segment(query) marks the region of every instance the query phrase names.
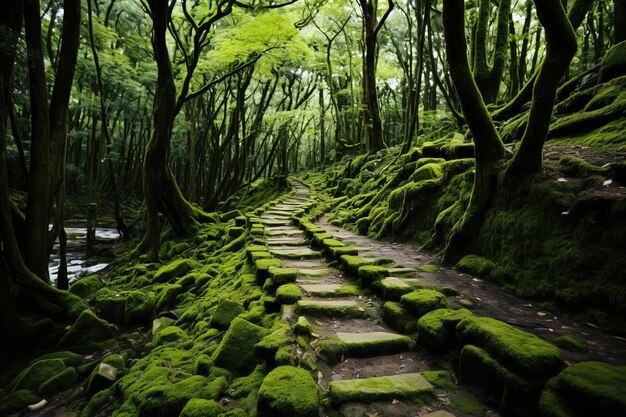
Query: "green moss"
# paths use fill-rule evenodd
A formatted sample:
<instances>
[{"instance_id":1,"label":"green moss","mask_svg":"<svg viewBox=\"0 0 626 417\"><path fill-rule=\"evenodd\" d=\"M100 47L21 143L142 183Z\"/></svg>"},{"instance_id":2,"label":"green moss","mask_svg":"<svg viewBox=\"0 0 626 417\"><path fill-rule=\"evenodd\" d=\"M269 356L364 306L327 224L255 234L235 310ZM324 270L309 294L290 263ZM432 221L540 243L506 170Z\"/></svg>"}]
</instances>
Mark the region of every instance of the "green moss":
<instances>
[{"instance_id":1,"label":"green moss","mask_svg":"<svg viewBox=\"0 0 626 417\"><path fill-rule=\"evenodd\" d=\"M31 365L19 373L14 379L10 386L10 391L13 392L23 390L27 390L36 391L45 382L64 372L66 368L66 366L61 359L44 359L35 362Z\"/></svg>"},{"instance_id":2,"label":"green moss","mask_svg":"<svg viewBox=\"0 0 626 417\"><path fill-rule=\"evenodd\" d=\"M209 322L210 326L215 328L224 330L228 329L231 323L234 319L245 311L242 305L234 301L228 300L220 300Z\"/></svg>"},{"instance_id":3,"label":"green moss","mask_svg":"<svg viewBox=\"0 0 626 417\"><path fill-rule=\"evenodd\" d=\"M7 395L0 398L0 415L10 415L22 411L29 405L39 402L42 399L30 390L23 389L14 391Z\"/></svg>"},{"instance_id":4,"label":"green moss","mask_svg":"<svg viewBox=\"0 0 626 417\"><path fill-rule=\"evenodd\" d=\"M626 408L626 367L621 367L599 362L581 362L568 367L557 376L549 381L541 397L540 406L542 414L548 417L565 416L584 416L593 415L614 416L623 415ZM576 410L572 413L562 412L565 410Z\"/></svg>"},{"instance_id":5,"label":"green moss","mask_svg":"<svg viewBox=\"0 0 626 417\"><path fill-rule=\"evenodd\" d=\"M104 288L105 285L102 281L99 276L95 275L84 277L79 279L72 284L69 289L70 292L84 299L88 299L92 297L99 289Z\"/></svg>"},{"instance_id":6,"label":"green moss","mask_svg":"<svg viewBox=\"0 0 626 417\"><path fill-rule=\"evenodd\" d=\"M345 271L354 275L354 276L358 276L358 271L360 267L372 264L372 261L367 260L358 256L346 255L340 256L340 262Z\"/></svg>"},{"instance_id":7,"label":"green moss","mask_svg":"<svg viewBox=\"0 0 626 417\"><path fill-rule=\"evenodd\" d=\"M89 310L85 310L81 314L59 342L59 347L71 346L75 352L87 352L100 346L100 342L113 338L112 329L108 322L97 317L94 313Z\"/></svg>"},{"instance_id":8,"label":"green moss","mask_svg":"<svg viewBox=\"0 0 626 417\"><path fill-rule=\"evenodd\" d=\"M492 261L483 257L476 255L466 255L456 264L456 268L471 275L479 277L488 277L495 265Z\"/></svg>"},{"instance_id":9,"label":"green moss","mask_svg":"<svg viewBox=\"0 0 626 417\"><path fill-rule=\"evenodd\" d=\"M589 347L585 341L575 336L568 335L564 335L556 338L551 342L560 348L573 352L585 352L589 350Z\"/></svg>"},{"instance_id":10,"label":"green moss","mask_svg":"<svg viewBox=\"0 0 626 417\"><path fill-rule=\"evenodd\" d=\"M256 356L266 361L270 366L274 366L274 360L277 352L281 347L293 344L294 340L294 337L289 327L285 326L279 328L263 338L261 341L254 346Z\"/></svg>"},{"instance_id":11,"label":"green moss","mask_svg":"<svg viewBox=\"0 0 626 417\"><path fill-rule=\"evenodd\" d=\"M387 301L383 307L383 321L393 329L404 334L414 334L417 329L417 320L415 316L413 316L398 303L397 302Z\"/></svg>"},{"instance_id":12,"label":"green moss","mask_svg":"<svg viewBox=\"0 0 626 417\"><path fill-rule=\"evenodd\" d=\"M319 317L331 317L354 318L366 318L375 316L375 311L372 309L349 300L300 300L296 305L296 313L301 314Z\"/></svg>"},{"instance_id":13,"label":"green moss","mask_svg":"<svg viewBox=\"0 0 626 417\"><path fill-rule=\"evenodd\" d=\"M473 315L470 311L465 309L453 310L444 308L434 310L427 313L420 318L417 323L418 337L418 342L423 343L432 348L440 349L449 347L456 341L455 333L455 329L458 323L465 318Z\"/></svg>"},{"instance_id":14,"label":"green moss","mask_svg":"<svg viewBox=\"0 0 626 417\"><path fill-rule=\"evenodd\" d=\"M304 370L290 366L281 366L270 372L264 380L259 390L259 397L257 406L258 416L287 417L291 417L295 416L304 417L318 417L319 397L316 382L308 372Z\"/></svg>"},{"instance_id":15,"label":"green moss","mask_svg":"<svg viewBox=\"0 0 626 417\"><path fill-rule=\"evenodd\" d=\"M226 410L226 408L214 400L210 400L195 398L191 398L187 403L181 412L179 417L217 417L222 415Z\"/></svg>"},{"instance_id":16,"label":"green moss","mask_svg":"<svg viewBox=\"0 0 626 417\"><path fill-rule=\"evenodd\" d=\"M451 371L441 370L436 371L427 371L422 373L425 379L429 382L436 388L448 391L449 405L455 410L474 415L484 415L488 408L484 405L482 401L473 394L454 383Z\"/></svg>"},{"instance_id":17,"label":"green moss","mask_svg":"<svg viewBox=\"0 0 626 417\"><path fill-rule=\"evenodd\" d=\"M420 404L428 403L434 399L434 391L432 385L420 374L415 373L360 379L333 381L329 382L329 396L332 403L337 405L352 402L361 402L370 403L378 401L405 400Z\"/></svg>"},{"instance_id":18,"label":"green moss","mask_svg":"<svg viewBox=\"0 0 626 417\"><path fill-rule=\"evenodd\" d=\"M565 174L573 177L584 178L596 175L606 176L610 169L597 166L589 163L582 159L572 155L566 155L559 160L559 170Z\"/></svg>"},{"instance_id":19,"label":"green moss","mask_svg":"<svg viewBox=\"0 0 626 417\"><path fill-rule=\"evenodd\" d=\"M154 342L156 345L160 345L182 341L187 340L189 336L184 330L177 326L169 326L159 330L154 337Z\"/></svg>"},{"instance_id":20,"label":"green moss","mask_svg":"<svg viewBox=\"0 0 626 417\"><path fill-rule=\"evenodd\" d=\"M125 323L126 325L145 324L153 317L154 311L154 300L147 294L138 290L129 291L125 294L124 313ZM172 296L171 292L168 296Z\"/></svg>"},{"instance_id":21,"label":"green moss","mask_svg":"<svg viewBox=\"0 0 626 417\"><path fill-rule=\"evenodd\" d=\"M400 300L401 305L412 314L418 317L422 316L430 311L441 308L447 307L448 305L445 295L435 290L423 289L418 289L402 296Z\"/></svg>"},{"instance_id":22,"label":"green moss","mask_svg":"<svg viewBox=\"0 0 626 417\"><path fill-rule=\"evenodd\" d=\"M281 304L294 304L302 298L302 292L300 288L295 284L284 284L279 287L276 291L276 297L277 301Z\"/></svg>"},{"instance_id":23,"label":"green moss","mask_svg":"<svg viewBox=\"0 0 626 417\"><path fill-rule=\"evenodd\" d=\"M256 364L256 360L253 347L264 337L269 334L268 330L240 318L235 318L215 352L213 357L217 366L225 368L237 375L247 374L253 369Z\"/></svg>"},{"instance_id":24,"label":"green moss","mask_svg":"<svg viewBox=\"0 0 626 417\"><path fill-rule=\"evenodd\" d=\"M327 238L322 240L322 245L329 248L334 247L345 247L346 245L342 242L333 238ZM317 237L320 234L316 234Z\"/></svg>"},{"instance_id":25,"label":"green moss","mask_svg":"<svg viewBox=\"0 0 626 417\"><path fill-rule=\"evenodd\" d=\"M495 319L484 317L468 317L458 323L456 330L456 335L462 342L474 344L483 348L508 368L524 377L533 378L548 378L555 375L565 366L558 348L534 335L515 328Z\"/></svg>"},{"instance_id":26,"label":"green moss","mask_svg":"<svg viewBox=\"0 0 626 417\"><path fill-rule=\"evenodd\" d=\"M626 74L626 40L612 46L602 59L601 66L601 72L600 77L603 82L605 82L619 76Z\"/></svg>"},{"instance_id":27,"label":"green moss","mask_svg":"<svg viewBox=\"0 0 626 417\"><path fill-rule=\"evenodd\" d=\"M331 364L335 364L343 360L348 357L365 357L387 355L411 350L414 344L410 337L384 332L376 332L372 333L339 333L333 338L319 341L315 347L326 361Z\"/></svg>"},{"instance_id":28,"label":"green moss","mask_svg":"<svg viewBox=\"0 0 626 417\"><path fill-rule=\"evenodd\" d=\"M270 267L268 270L270 278L271 278L273 285L278 286L285 284L292 283L296 281L298 274L298 269L291 269L275 267Z\"/></svg>"},{"instance_id":29,"label":"green moss","mask_svg":"<svg viewBox=\"0 0 626 417\"><path fill-rule=\"evenodd\" d=\"M171 307L175 305L176 299L183 291L183 287L178 284L167 284L161 291L157 299L156 307L156 311L161 311Z\"/></svg>"},{"instance_id":30,"label":"green moss","mask_svg":"<svg viewBox=\"0 0 626 417\"><path fill-rule=\"evenodd\" d=\"M170 281L175 278L178 278L188 273L193 269L197 267L197 265L193 260L187 259L180 259L172 262L167 265L160 268L155 274L153 278L154 282L161 283L165 283Z\"/></svg>"},{"instance_id":31,"label":"green moss","mask_svg":"<svg viewBox=\"0 0 626 417\"><path fill-rule=\"evenodd\" d=\"M87 392L91 394L106 389L112 385L118 378L122 377L125 370L125 362L121 355L113 354L102 359L100 363L94 368L89 377L87 383Z\"/></svg>"},{"instance_id":32,"label":"green moss","mask_svg":"<svg viewBox=\"0 0 626 417\"><path fill-rule=\"evenodd\" d=\"M46 381L40 385L37 391L41 396L49 396L56 393L63 391L72 387L76 383L78 376L75 368L71 367L68 367L58 374L51 378Z\"/></svg>"},{"instance_id":33,"label":"green moss","mask_svg":"<svg viewBox=\"0 0 626 417\"><path fill-rule=\"evenodd\" d=\"M435 273L437 272L439 268L437 265L433 264L425 264L427 265L422 265L417 269L421 272L431 273Z\"/></svg>"},{"instance_id":34,"label":"green moss","mask_svg":"<svg viewBox=\"0 0 626 417\"><path fill-rule=\"evenodd\" d=\"M357 256L358 254L358 249L348 246L342 246L338 247L330 247L329 250L333 257L338 258L336 259L341 259L342 256Z\"/></svg>"},{"instance_id":35,"label":"green moss","mask_svg":"<svg viewBox=\"0 0 626 417\"><path fill-rule=\"evenodd\" d=\"M269 270L270 267L274 267L278 268L282 266L282 262L278 259L274 258L270 258L268 259L259 259L254 262L255 269L257 278L257 283L263 283L266 279L270 277Z\"/></svg>"},{"instance_id":36,"label":"green moss","mask_svg":"<svg viewBox=\"0 0 626 417\"><path fill-rule=\"evenodd\" d=\"M253 396L256 404L256 395L266 375L266 369L264 365L258 365L250 375L242 377L236 378L231 383L227 393L234 398L241 398Z\"/></svg>"},{"instance_id":37,"label":"green moss","mask_svg":"<svg viewBox=\"0 0 626 417\"><path fill-rule=\"evenodd\" d=\"M389 277L390 273L388 269L382 266L374 265L366 265L358 268L358 275L361 280L365 285L369 286L385 277Z\"/></svg>"},{"instance_id":38,"label":"green moss","mask_svg":"<svg viewBox=\"0 0 626 417\"><path fill-rule=\"evenodd\" d=\"M411 176L411 181L416 182L427 180L436 179L442 177L443 175L442 165L439 163L427 163L420 166Z\"/></svg>"},{"instance_id":39,"label":"green moss","mask_svg":"<svg viewBox=\"0 0 626 417\"><path fill-rule=\"evenodd\" d=\"M305 316L299 316L297 321L293 326L293 331L295 335L308 337L311 335L312 329L311 325L308 321Z\"/></svg>"},{"instance_id":40,"label":"green moss","mask_svg":"<svg viewBox=\"0 0 626 417\"><path fill-rule=\"evenodd\" d=\"M39 357L29 363L28 367L38 361L48 359L60 359L64 363L66 367L78 367L84 364L83 356L70 351L59 351L39 356Z\"/></svg>"}]
</instances>

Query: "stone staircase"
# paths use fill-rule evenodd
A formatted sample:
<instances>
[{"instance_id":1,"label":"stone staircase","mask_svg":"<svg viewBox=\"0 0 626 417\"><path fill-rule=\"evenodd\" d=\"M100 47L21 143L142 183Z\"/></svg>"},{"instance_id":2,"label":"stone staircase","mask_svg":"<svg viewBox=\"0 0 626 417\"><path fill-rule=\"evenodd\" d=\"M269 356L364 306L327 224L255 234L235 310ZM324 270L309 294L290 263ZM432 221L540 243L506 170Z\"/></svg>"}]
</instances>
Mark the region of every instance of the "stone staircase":
<instances>
[{"instance_id":1,"label":"stone staircase","mask_svg":"<svg viewBox=\"0 0 626 417\"><path fill-rule=\"evenodd\" d=\"M341 251L347 245L329 238L318 242L314 250L306 243L313 240L313 234L323 235L325 231L312 227L296 226L298 217L311 207L308 188L298 183L293 183L295 191L290 198L265 211L259 218L265 229L265 243L269 252L281 265L268 270L271 279L288 271L295 272L293 281L303 293L294 305L282 305L283 318L290 323L304 320L313 325L311 346L317 351L318 385L326 390L332 407L345 409L343 415L352 415L351 408L367 407L367 403L377 403L376 410L383 410L383 415L416 415L423 405L435 398L435 389L422 375L413 339L394 330L382 322L383 301L368 289L364 289L355 275L350 273L350 259L331 262L334 256L355 256L361 253L366 264L375 264L378 260L365 248L352 248L348 251ZM393 277L388 279L390 285L411 290L413 281L409 279L405 285L402 278ZM393 265L400 275L416 271ZM444 417L454 415L444 411L439 411L432 416Z\"/></svg>"}]
</instances>

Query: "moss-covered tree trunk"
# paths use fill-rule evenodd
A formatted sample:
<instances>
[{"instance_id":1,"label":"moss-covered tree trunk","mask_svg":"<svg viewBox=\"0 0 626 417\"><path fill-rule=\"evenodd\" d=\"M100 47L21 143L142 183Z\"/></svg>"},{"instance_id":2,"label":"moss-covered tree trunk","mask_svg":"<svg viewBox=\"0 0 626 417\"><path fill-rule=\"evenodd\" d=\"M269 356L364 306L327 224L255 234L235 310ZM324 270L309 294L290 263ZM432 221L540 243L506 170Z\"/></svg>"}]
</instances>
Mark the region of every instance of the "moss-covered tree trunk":
<instances>
[{"instance_id":1,"label":"moss-covered tree trunk","mask_svg":"<svg viewBox=\"0 0 626 417\"><path fill-rule=\"evenodd\" d=\"M532 103L526 128L519 147L507 169L507 177L514 179L531 176L540 171L542 164L542 149L549 129L557 88L561 79L567 70L577 48L576 36L560 0L535 0L538 17L546 32L547 45L545 58L534 85Z\"/></svg>"},{"instance_id":2,"label":"moss-covered tree trunk","mask_svg":"<svg viewBox=\"0 0 626 417\"><path fill-rule=\"evenodd\" d=\"M160 230L159 213L163 214L170 223L175 233L180 236L187 236L195 230L194 210L182 195L169 166L170 145L174 121L178 110L176 90L167 44L166 34L170 11L167 2L156 0L150 0L149 4L153 23L152 44L158 71L156 88L153 106L153 127L147 147L144 160L143 181L143 189L148 215L148 225L143 239L136 250L140 252L148 251L149 257L154 260L158 259L158 252L160 244Z\"/></svg>"},{"instance_id":3,"label":"moss-covered tree trunk","mask_svg":"<svg viewBox=\"0 0 626 417\"><path fill-rule=\"evenodd\" d=\"M370 152L376 152L386 147L383 135L382 122L376 84L377 48L377 37L379 32L387 17L394 7L393 1L389 0L388 9L380 20L377 18L378 0L360 0L359 3L361 8L364 33L365 54L363 68L364 99L366 107L365 116L368 129L368 139Z\"/></svg>"},{"instance_id":4,"label":"moss-covered tree trunk","mask_svg":"<svg viewBox=\"0 0 626 417\"><path fill-rule=\"evenodd\" d=\"M476 235L486 211L490 206L496 187L496 167L499 161L503 159L505 152L503 144L489 115L476 83L468 62L464 25L465 17L465 6L463 0L445 0L443 4L443 23L447 57L453 81L458 93L465 118L474 137L476 168L473 190L469 205L463 217L455 227L447 245L446 254L446 259L454 259L459 253L466 240Z\"/></svg>"}]
</instances>

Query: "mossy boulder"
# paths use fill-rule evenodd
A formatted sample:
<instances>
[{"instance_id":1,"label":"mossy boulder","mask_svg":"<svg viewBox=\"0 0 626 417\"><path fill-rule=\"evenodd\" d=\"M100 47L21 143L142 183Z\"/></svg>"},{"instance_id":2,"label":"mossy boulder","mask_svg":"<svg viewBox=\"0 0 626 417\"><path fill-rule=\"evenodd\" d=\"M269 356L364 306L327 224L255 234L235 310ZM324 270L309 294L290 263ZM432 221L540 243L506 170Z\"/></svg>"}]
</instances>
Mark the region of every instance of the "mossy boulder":
<instances>
[{"instance_id":1,"label":"mossy boulder","mask_svg":"<svg viewBox=\"0 0 626 417\"><path fill-rule=\"evenodd\" d=\"M187 340L189 336L184 330L177 326L168 326L159 330L154 337L154 344L159 345L177 342Z\"/></svg>"},{"instance_id":2,"label":"mossy boulder","mask_svg":"<svg viewBox=\"0 0 626 417\"><path fill-rule=\"evenodd\" d=\"M589 350L589 347L586 342L582 339L578 337L569 335L564 335L556 338L552 341L552 343L562 349L567 350L573 352L585 352Z\"/></svg>"},{"instance_id":3,"label":"mossy boulder","mask_svg":"<svg viewBox=\"0 0 626 417\"><path fill-rule=\"evenodd\" d=\"M294 343L294 336L289 327L285 326L279 328L263 338L261 341L254 346L256 356L262 359L270 366L274 366L276 354L280 348Z\"/></svg>"},{"instance_id":4,"label":"mossy boulder","mask_svg":"<svg viewBox=\"0 0 626 417\"><path fill-rule=\"evenodd\" d=\"M283 304L294 304L303 297L302 291L297 285L292 283L293 284L285 284L280 286L276 291L276 299L278 303Z\"/></svg>"},{"instance_id":5,"label":"mossy boulder","mask_svg":"<svg viewBox=\"0 0 626 417\"><path fill-rule=\"evenodd\" d=\"M238 316L245 311L242 305L234 301L228 300L220 300L213 314L209 323L211 327L219 329L224 330L228 329L234 319Z\"/></svg>"},{"instance_id":6,"label":"mossy boulder","mask_svg":"<svg viewBox=\"0 0 626 417\"><path fill-rule=\"evenodd\" d=\"M376 265L365 265L358 268L358 275L361 280L363 284L369 286L385 277L389 277L390 273L388 269L382 266Z\"/></svg>"},{"instance_id":7,"label":"mossy boulder","mask_svg":"<svg viewBox=\"0 0 626 417\"><path fill-rule=\"evenodd\" d=\"M418 289L402 296L400 300L401 305L412 314L419 318L430 311L447 307L448 305L445 295L438 291L426 289Z\"/></svg>"},{"instance_id":8,"label":"mossy boulder","mask_svg":"<svg viewBox=\"0 0 626 417\"><path fill-rule=\"evenodd\" d=\"M426 180L436 179L442 177L443 175L442 165L439 163L426 163L418 168L411 176L411 181L416 182Z\"/></svg>"},{"instance_id":9,"label":"mossy boulder","mask_svg":"<svg viewBox=\"0 0 626 417\"><path fill-rule=\"evenodd\" d=\"M214 417L223 416L226 411L226 408L216 401L197 398L191 398L187 403L181 412L180 417Z\"/></svg>"},{"instance_id":10,"label":"mossy boulder","mask_svg":"<svg viewBox=\"0 0 626 417\"><path fill-rule=\"evenodd\" d=\"M71 346L75 351L83 353L100 347L100 343L113 337L112 326L106 321L98 317L90 310L84 310L74 323L61 339L59 343L59 347L67 347Z\"/></svg>"},{"instance_id":11,"label":"mossy boulder","mask_svg":"<svg viewBox=\"0 0 626 417\"><path fill-rule=\"evenodd\" d=\"M92 297L98 290L105 287L104 283L98 275L94 275L81 278L76 281L70 286L69 291L70 292L84 299L88 299Z\"/></svg>"},{"instance_id":12,"label":"mossy boulder","mask_svg":"<svg viewBox=\"0 0 626 417\"><path fill-rule=\"evenodd\" d=\"M56 393L66 390L70 388L76 383L78 376L75 368L71 367L68 367L58 374L49 379L40 385L37 391L39 395L45 396L49 396Z\"/></svg>"},{"instance_id":13,"label":"mossy boulder","mask_svg":"<svg viewBox=\"0 0 626 417\"><path fill-rule=\"evenodd\" d=\"M360 267L373 264L373 262L358 256L348 255L342 255L340 258L340 262L344 270L354 276L358 276L358 271Z\"/></svg>"},{"instance_id":14,"label":"mossy boulder","mask_svg":"<svg viewBox=\"0 0 626 417\"><path fill-rule=\"evenodd\" d=\"M282 260L275 258L269 258L265 259L259 259L254 262L254 265L257 278L257 283L261 284L265 282L266 279L270 277L269 268L274 267L279 269L282 265Z\"/></svg>"},{"instance_id":15,"label":"mossy boulder","mask_svg":"<svg viewBox=\"0 0 626 417\"><path fill-rule=\"evenodd\" d=\"M151 297L145 293L139 290L123 291L114 291L108 288L102 288L94 294L93 303L95 309L101 317L108 321L121 325L127 325L142 324L148 322L152 316L154 311L154 303Z\"/></svg>"},{"instance_id":16,"label":"mossy boulder","mask_svg":"<svg viewBox=\"0 0 626 417\"><path fill-rule=\"evenodd\" d=\"M257 406L258 415L261 417L317 417L319 414L319 396L316 382L306 370L289 366L280 366L269 373L264 380L259 390L259 396Z\"/></svg>"},{"instance_id":17,"label":"mossy boulder","mask_svg":"<svg viewBox=\"0 0 626 417\"><path fill-rule=\"evenodd\" d=\"M9 415L13 413L17 413L23 410L29 405L34 404L40 401L41 397L37 395L31 390L24 389L11 392L10 394L0 397L0 415Z\"/></svg>"},{"instance_id":18,"label":"mossy boulder","mask_svg":"<svg viewBox=\"0 0 626 417\"><path fill-rule=\"evenodd\" d=\"M165 283L171 281L172 279L181 277L189 272L198 266L196 262L190 259L178 259L160 268L155 274L152 280L157 283Z\"/></svg>"},{"instance_id":19,"label":"mossy boulder","mask_svg":"<svg viewBox=\"0 0 626 417\"><path fill-rule=\"evenodd\" d=\"M454 310L445 308L443 309L437 309L427 313L420 318L417 323L418 338L418 342L423 343L432 348L443 348L448 347L456 341L455 332L455 328L460 321L472 315L471 311L464 309Z\"/></svg>"},{"instance_id":20,"label":"mossy boulder","mask_svg":"<svg viewBox=\"0 0 626 417\"><path fill-rule=\"evenodd\" d=\"M609 172L609 169L594 165L582 159L572 155L566 155L559 160L559 170L566 175L579 178L584 178L596 175L606 176Z\"/></svg>"},{"instance_id":21,"label":"mossy boulder","mask_svg":"<svg viewBox=\"0 0 626 417\"><path fill-rule=\"evenodd\" d=\"M543 416L548 417L579 417L595 415L600 416L619 416L626 415L626 367L599 362L581 362L568 367L557 376L549 381L542 394L540 402L540 409Z\"/></svg>"},{"instance_id":22,"label":"mossy boulder","mask_svg":"<svg viewBox=\"0 0 626 417\"><path fill-rule=\"evenodd\" d=\"M235 318L215 352L213 356L216 365L227 369L237 375L244 375L253 370L257 362L254 352L254 346L262 340L270 331L240 318Z\"/></svg>"},{"instance_id":23,"label":"mossy boulder","mask_svg":"<svg viewBox=\"0 0 626 417\"><path fill-rule=\"evenodd\" d=\"M477 255L469 254L471 255L466 255L456 264L456 268L463 272L467 273L473 276L482 277L488 277L491 272L495 266L494 262L486 258Z\"/></svg>"},{"instance_id":24,"label":"mossy boulder","mask_svg":"<svg viewBox=\"0 0 626 417\"><path fill-rule=\"evenodd\" d=\"M461 342L475 345L484 349L507 368L524 377L532 379L547 379L557 374L564 368L565 364L558 348L530 333L520 330L493 318L471 316L460 321L456 328L456 336Z\"/></svg>"},{"instance_id":25,"label":"mossy boulder","mask_svg":"<svg viewBox=\"0 0 626 417\"><path fill-rule=\"evenodd\" d=\"M289 283L292 283L296 281L298 274L298 269L292 269L276 267L270 267L268 271L273 284L273 285L278 286Z\"/></svg>"},{"instance_id":26,"label":"mossy boulder","mask_svg":"<svg viewBox=\"0 0 626 417\"><path fill-rule=\"evenodd\" d=\"M122 375L125 370L125 362L121 355L117 354L111 354L102 359L98 365L93 370L88 379L87 386L87 392L91 394L108 388Z\"/></svg>"},{"instance_id":27,"label":"mossy boulder","mask_svg":"<svg viewBox=\"0 0 626 417\"><path fill-rule=\"evenodd\" d=\"M41 385L48 380L64 372L66 368L66 366L61 359L43 359L36 362L20 372L13 380L10 391L13 392L23 390L30 390L36 392Z\"/></svg>"},{"instance_id":28,"label":"mossy boulder","mask_svg":"<svg viewBox=\"0 0 626 417\"><path fill-rule=\"evenodd\" d=\"M178 284L166 284L161 290L157 298L156 311L161 311L171 307L175 305L176 299L179 295L183 293L183 287Z\"/></svg>"},{"instance_id":29,"label":"mossy boulder","mask_svg":"<svg viewBox=\"0 0 626 417\"><path fill-rule=\"evenodd\" d=\"M626 41L623 41L610 48L602 60L601 65L600 78L603 83L612 79L626 74Z\"/></svg>"},{"instance_id":30,"label":"mossy boulder","mask_svg":"<svg viewBox=\"0 0 626 417\"><path fill-rule=\"evenodd\" d=\"M404 334L414 334L417 329L417 318L412 315L397 302L389 301L384 303L383 310L383 321L394 330Z\"/></svg>"}]
</instances>

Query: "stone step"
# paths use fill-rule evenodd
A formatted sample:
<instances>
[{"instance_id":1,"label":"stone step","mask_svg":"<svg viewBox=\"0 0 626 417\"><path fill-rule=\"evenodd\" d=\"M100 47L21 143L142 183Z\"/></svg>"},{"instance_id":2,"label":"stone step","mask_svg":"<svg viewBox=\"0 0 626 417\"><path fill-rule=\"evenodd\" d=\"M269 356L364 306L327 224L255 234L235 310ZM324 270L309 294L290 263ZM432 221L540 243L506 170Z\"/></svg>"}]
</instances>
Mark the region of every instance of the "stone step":
<instances>
[{"instance_id":1,"label":"stone step","mask_svg":"<svg viewBox=\"0 0 626 417\"><path fill-rule=\"evenodd\" d=\"M291 225L291 221L288 219L275 219L277 218L269 219L263 219L262 217L261 222L267 227L272 227L287 226Z\"/></svg>"},{"instance_id":2,"label":"stone step","mask_svg":"<svg viewBox=\"0 0 626 417\"><path fill-rule=\"evenodd\" d=\"M281 227L270 227L266 228L266 234L269 236L296 236L300 237L304 240L304 233L299 229L292 227L283 226Z\"/></svg>"},{"instance_id":3,"label":"stone step","mask_svg":"<svg viewBox=\"0 0 626 417\"><path fill-rule=\"evenodd\" d=\"M304 283L297 281L297 283L306 294L316 297L330 298L333 297L342 297L361 294L361 289L355 285L328 283L312 283L308 282Z\"/></svg>"},{"instance_id":4,"label":"stone step","mask_svg":"<svg viewBox=\"0 0 626 417\"><path fill-rule=\"evenodd\" d=\"M366 318L375 316L375 311L370 307L364 306L353 300L299 300L296 305L296 312L301 315L344 318Z\"/></svg>"},{"instance_id":5,"label":"stone step","mask_svg":"<svg viewBox=\"0 0 626 417\"><path fill-rule=\"evenodd\" d=\"M411 278L387 277L374 284L377 286L384 299L389 300L398 301L402 295L406 294L418 288L423 288L423 284L419 279Z\"/></svg>"},{"instance_id":6,"label":"stone step","mask_svg":"<svg viewBox=\"0 0 626 417\"><path fill-rule=\"evenodd\" d=\"M290 259L295 259L316 258L321 256L321 253L313 250L307 247L281 246L270 246L269 250L271 254L277 257L289 258Z\"/></svg>"},{"instance_id":7,"label":"stone step","mask_svg":"<svg viewBox=\"0 0 626 417\"><path fill-rule=\"evenodd\" d=\"M344 404L350 402L357 402L370 403L380 401L405 400L413 402L421 402L434 399L435 395L433 386L419 373L408 373L406 374L358 379L332 381L328 384L329 394L329 398L334 405Z\"/></svg>"},{"instance_id":8,"label":"stone step","mask_svg":"<svg viewBox=\"0 0 626 417\"><path fill-rule=\"evenodd\" d=\"M297 236L279 236L275 237L270 237L265 240L268 245L275 246L285 245L292 246L299 246L306 245L306 240Z\"/></svg>"},{"instance_id":9,"label":"stone step","mask_svg":"<svg viewBox=\"0 0 626 417\"><path fill-rule=\"evenodd\" d=\"M413 348L414 344L413 340L409 337L396 333L381 331L375 331L371 332L354 333L350 332L337 332L334 338L318 341L320 355L331 365L340 362L346 358L351 357L372 357L392 354L409 351Z\"/></svg>"}]
</instances>

